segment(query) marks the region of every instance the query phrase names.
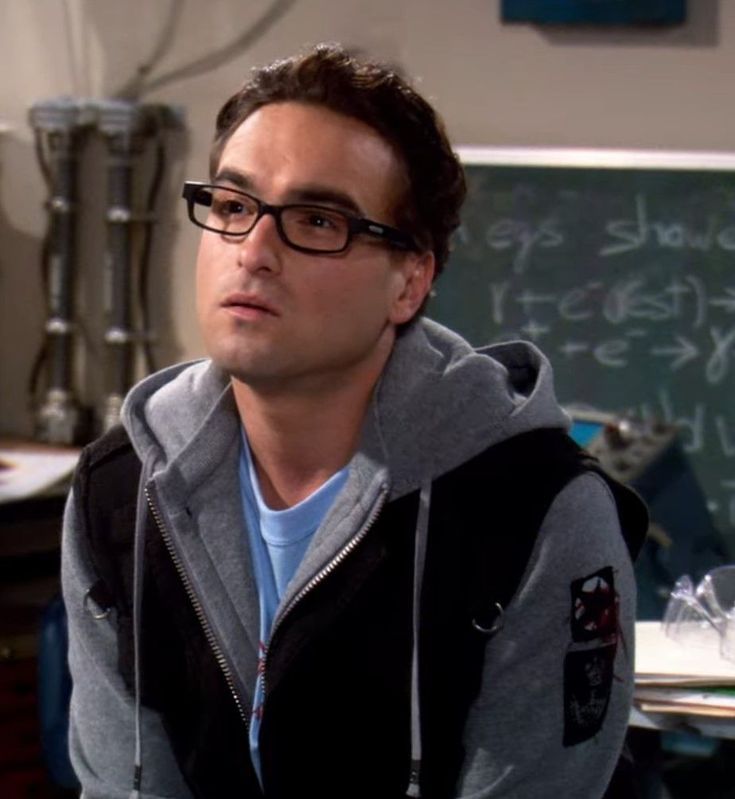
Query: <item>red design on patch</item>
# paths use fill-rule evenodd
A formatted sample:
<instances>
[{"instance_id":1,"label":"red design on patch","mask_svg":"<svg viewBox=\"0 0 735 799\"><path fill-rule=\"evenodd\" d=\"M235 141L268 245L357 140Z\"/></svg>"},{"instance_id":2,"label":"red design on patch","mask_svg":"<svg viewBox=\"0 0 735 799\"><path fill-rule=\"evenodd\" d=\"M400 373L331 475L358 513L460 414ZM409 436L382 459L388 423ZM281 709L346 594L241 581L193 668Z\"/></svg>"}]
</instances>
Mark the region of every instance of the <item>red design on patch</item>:
<instances>
[{"instance_id":1,"label":"red design on patch","mask_svg":"<svg viewBox=\"0 0 735 799\"><path fill-rule=\"evenodd\" d=\"M618 627L617 611L618 601L615 589L613 570L610 565L588 576L575 580L571 584L572 613L571 624L572 641L583 642L616 636Z\"/></svg>"}]
</instances>

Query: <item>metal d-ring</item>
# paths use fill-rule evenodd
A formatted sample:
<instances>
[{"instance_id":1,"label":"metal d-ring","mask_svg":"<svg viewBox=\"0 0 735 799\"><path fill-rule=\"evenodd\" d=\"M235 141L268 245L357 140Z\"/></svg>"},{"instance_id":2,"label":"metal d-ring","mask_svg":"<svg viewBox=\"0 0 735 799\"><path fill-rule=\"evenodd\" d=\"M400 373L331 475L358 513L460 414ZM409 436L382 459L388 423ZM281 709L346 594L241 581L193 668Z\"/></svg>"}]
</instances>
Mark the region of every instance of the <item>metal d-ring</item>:
<instances>
[{"instance_id":1,"label":"metal d-ring","mask_svg":"<svg viewBox=\"0 0 735 799\"><path fill-rule=\"evenodd\" d=\"M472 624L473 628L483 635L490 636L498 632L504 626L504 611L502 606L496 601L494 605L496 612L492 625L488 628L479 623L474 617L472 620Z\"/></svg>"},{"instance_id":2,"label":"metal d-ring","mask_svg":"<svg viewBox=\"0 0 735 799\"><path fill-rule=\"evenodd\" d=\"M110 607L98 611L93 610L90 604L90 600L99 609L100 607L91 597L91 589L89 589L84 596L83 604L85 609L96 620L101 620L106 618L109 616L111 609Z\"/></svg>"}]
</instances>

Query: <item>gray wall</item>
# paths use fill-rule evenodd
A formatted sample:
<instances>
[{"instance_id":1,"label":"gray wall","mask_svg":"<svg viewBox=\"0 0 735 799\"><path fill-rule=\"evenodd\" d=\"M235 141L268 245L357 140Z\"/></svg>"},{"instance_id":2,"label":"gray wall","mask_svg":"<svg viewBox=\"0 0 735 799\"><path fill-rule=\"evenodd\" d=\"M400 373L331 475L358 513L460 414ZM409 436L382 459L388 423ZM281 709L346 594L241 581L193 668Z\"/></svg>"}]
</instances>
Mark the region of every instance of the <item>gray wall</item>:
<instances>
[{"instance_id":1,"label":"gray wall","mask_svg":"<svg viewBox=\"0 0 735 799\"><path fill-rule=\"evenodd\" d=\"M162 215L151 277L158 365L203 354L193 313L193 270L197 237L175 199L184 177L204 178L213 117L222 100L242 81L251 66L288 54L307 43L334 39L402 64L442 113L455 144L566 146L730 151L735 141L732 78L735 73L735 3L718 0L689 0L689 23L678 29L561 30L501 25L497 0L295 0L280 21L240 55L211 72L167 84L143 97L145 101L183 106L188 130L174 141L163 197L171 197L171 211ZM0 0L0 121L10 127L0 138L0 432L29 435L33 425L26 390L33 360L42 340L44 309L39 267L46 192L35 157L26 111L33 101L65 95L101 98L113 95L151 55L172 7L178 8L172 43L152 75L160 75L227 44L248 28L269 7L271 0L183 0L173 4L167 0ZM82 170L82 280L79 287L80 339L87 341L78 360L78 390L86 402L99 403L104 350L98 342L104 321L101 305L100 265L104 230L99 221L105 200L102 149L91 143Z\"/></svg>"}]
</instances>

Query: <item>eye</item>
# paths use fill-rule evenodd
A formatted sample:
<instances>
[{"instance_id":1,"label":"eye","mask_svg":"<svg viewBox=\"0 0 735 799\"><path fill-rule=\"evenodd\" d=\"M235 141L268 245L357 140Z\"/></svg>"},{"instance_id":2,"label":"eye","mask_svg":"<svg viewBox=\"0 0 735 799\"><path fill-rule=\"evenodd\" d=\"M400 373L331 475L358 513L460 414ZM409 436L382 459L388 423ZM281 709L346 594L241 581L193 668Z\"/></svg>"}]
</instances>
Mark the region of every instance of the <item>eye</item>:
<instances>
[{"instance_id":1,"label":"eye","mask_svg":"<svg viewBox=\"0 0 735 799\"><path fill-rule=\"evenodd\" d=\"M342 231L346 225L345 217L339 212L324 208L304 206L304 207L295 206L290 209L289 214L290 220L306 230L315 232L319 231L326 232Z\"/></svg>"},{"instance_id":2,"label":"eye","mask_svg":"<svg viewBox=\"0 0 735 799\"><path fill-rule=\"evenodd\" d=\"M234 199L217 198L213 201L212 206L214 212L220 216L226 217L244 214L246 210L242 202Z\"/></svg>"},{"instance_id":3,"label":"eye","mask_svg":"<svg viewBox=\"0 0 735 799\"><path fill-rule=\"evenodd\" d=\"M326 229L334 228L336 224L335 219L325 213L318 211L311 210L303 214L303 223L312 227Z\"/></svg>"}]
</instances>

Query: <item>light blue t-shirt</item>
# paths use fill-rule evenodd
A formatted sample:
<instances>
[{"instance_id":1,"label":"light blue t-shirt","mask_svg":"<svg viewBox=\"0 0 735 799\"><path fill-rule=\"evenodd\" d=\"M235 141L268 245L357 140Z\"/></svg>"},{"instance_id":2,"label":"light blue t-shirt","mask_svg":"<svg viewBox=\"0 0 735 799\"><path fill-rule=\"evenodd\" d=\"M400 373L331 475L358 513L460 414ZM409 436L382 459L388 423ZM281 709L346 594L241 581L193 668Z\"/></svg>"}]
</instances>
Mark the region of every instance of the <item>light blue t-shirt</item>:
<instances>
[{"instance_id":1,"label":"light blue t-shirt","mask_svg":"<svg viewBox=\"0 0 735 799\"><path fill-rule=\"evenodd\" d=\"M242 502L260 604L260 633L258 674L256 682L250 727L249 740L252 758L257 773L262 783L258 742L263 700L262 672L272 625L280 599L301 561L316 530L347 480L349 467L342 468L312 494L297 505L283 510L273 510L267 507L262 497L246 438L243 432L239 471Z\"/></svg>"}]
</instances>

